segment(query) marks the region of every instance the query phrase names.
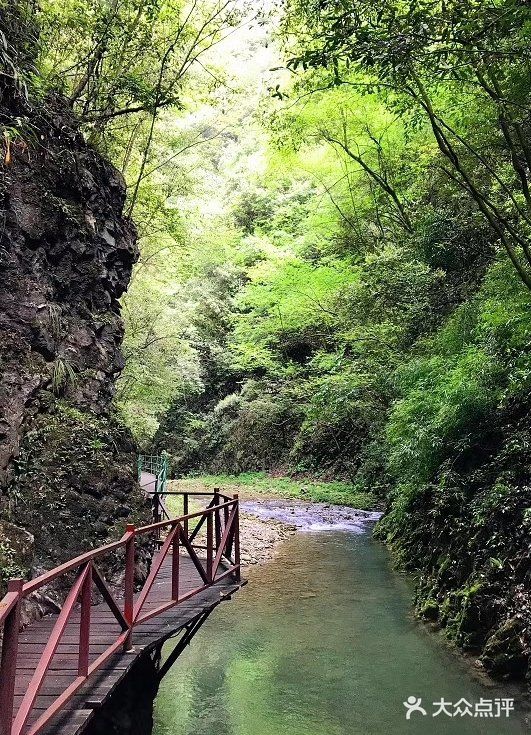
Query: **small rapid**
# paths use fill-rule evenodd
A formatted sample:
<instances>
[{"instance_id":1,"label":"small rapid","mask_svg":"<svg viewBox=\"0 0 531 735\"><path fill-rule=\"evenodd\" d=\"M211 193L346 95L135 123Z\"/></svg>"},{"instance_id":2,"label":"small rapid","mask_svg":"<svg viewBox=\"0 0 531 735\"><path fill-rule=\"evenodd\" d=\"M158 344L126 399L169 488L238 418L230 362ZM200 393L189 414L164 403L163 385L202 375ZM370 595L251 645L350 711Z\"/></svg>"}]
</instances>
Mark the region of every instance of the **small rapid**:
<instances>
[{"instance_id":1,"label":"small rapid","mask_svg":"<svg viewBox=\"0 0 531 735\"><path fill-rule=\"evenodd\" d=\"M261 501L243 501L240 506L242 511L263 520L276 520L295 527L300 531L307 532L344 531L357 534L367 533L369 526L381 517L382 513L358 510L345 506L338 506L322 503L314 503L296 500L268 500L267 502Z\"/></svg>"}]
</instances>

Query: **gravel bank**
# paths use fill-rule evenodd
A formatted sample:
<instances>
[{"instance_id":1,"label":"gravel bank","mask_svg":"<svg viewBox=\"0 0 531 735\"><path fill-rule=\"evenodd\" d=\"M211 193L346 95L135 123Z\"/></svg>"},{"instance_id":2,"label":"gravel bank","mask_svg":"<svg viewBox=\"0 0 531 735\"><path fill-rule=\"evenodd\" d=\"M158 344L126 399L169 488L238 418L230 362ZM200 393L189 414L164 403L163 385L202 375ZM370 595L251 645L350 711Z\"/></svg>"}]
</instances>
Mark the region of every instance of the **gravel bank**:
<instances>
[{"instance_id":1,"label":"gravel bank","mask_svg":"<svg viewBox=\"0 0 531 735\"><path fill-rule=\"evenodd\" d=\"M268 561L274 557L279 543L295 533L296 528L275 520L261 520L245 512L240 512L241 561L243 565L247 566Z\"/></svg>"}]
</instances>

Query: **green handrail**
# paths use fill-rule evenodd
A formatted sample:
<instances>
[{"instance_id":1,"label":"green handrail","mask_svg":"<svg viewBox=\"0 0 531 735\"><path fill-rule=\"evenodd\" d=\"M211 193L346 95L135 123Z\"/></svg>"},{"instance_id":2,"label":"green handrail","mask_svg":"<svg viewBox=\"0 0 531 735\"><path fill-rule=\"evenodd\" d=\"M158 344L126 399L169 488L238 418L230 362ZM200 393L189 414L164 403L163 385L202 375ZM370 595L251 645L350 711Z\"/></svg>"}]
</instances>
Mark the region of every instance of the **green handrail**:
<instances>
[{"instance_id":1,"label":"green handrail","mask_svg":"<svg viewBox=\"0 0 531 735\"><path fill-rule=\"evenodd\" d=\"M168 456L165 452L159 455L139 455L137 461L138 477L140 481L142 470L156 476L156 493L164 492L166 488L167 477L168 473Z\"/></svg>"}]
</instances>

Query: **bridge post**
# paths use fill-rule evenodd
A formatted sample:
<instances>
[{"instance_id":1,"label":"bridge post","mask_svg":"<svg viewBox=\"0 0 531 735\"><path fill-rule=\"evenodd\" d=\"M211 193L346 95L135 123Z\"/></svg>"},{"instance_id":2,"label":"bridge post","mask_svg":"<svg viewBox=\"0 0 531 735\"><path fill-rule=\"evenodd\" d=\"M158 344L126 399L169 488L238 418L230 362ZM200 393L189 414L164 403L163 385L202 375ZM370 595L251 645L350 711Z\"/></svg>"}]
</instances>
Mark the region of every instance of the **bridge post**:
<instances>
[{"instance_id":1,"label":"bridge post","mask_svg":"<svg viewBox=\"0 0 531 735\"><path fill-rule=\"evenodd\" d=\"M217 511L213 510L207 510L206 522L207 526L207 562L206 573L209 585L213 582L213 514Z\"/></svg>"},{"instance_id":2,"label":"bridge post","mask_svg":"<svg viewBox=\"0 0 531 735\"><path fill-rule=\"evenodd\" d=\"M172 542L172 600L178 601L179 597L179 571L180 558L179 551L180 531L180 527L178 524Z\"/></svg>"},{"instance_id":3,"label":"bridge post","mask_svg":"<svg viewBox=\"0 0 531 735\"><path fill-rule=\"evenodd\" d=\"M80 626L79 639L78 676L88 677L90 645L90 626L92 595L92 560L88 564L88 572L82 587L81 592Z\"/></svg>"},{"instance_id":4,"label":"bridge post","mask_svg":"<svg viewBox=\"0 0 531 735\"><path fill-rule=\"evenodd\" d=\"M185 492L183 495L183 515L186 516L189 514L189 495ZM189 524L188 519L185 519L183 524L184 534L186 539L188 540L189 534Z\"/></svg>"},{"instance_id":5,"label":"bridge post","mask_svg":"<svg viewBox=\"0 0 531 735\"><path fill-rule=\"evenodd\" d=\"M0 663L0 734L5 735L10 735L12 728L17 657L23 585L22 578L8 581L8 593L16 593L18 597L14 606L5 620L2 647L2 655Z\"/></svg>"},{"instance_id":6,"label":"bridge post","mask_svg":"<svg viewBox=\"0 0 531 735\"><path fill-rule=\"evenodd\" d=\"M129 627L128 633L124 645L124 651L130 651L133 647L132 642L133 626L134 604L134 585L135 563L135 526L129 523L126 528L127 533L132 534L126 543L125 562L124 599L124 617Z\"/></svg>"},{"instance_id":7,"label":"bridge post","mask_svg":"<svg viewBox=\"0 0 531 735\"><path fill-rule=\"evenodd\" d=\"M168 471L168 454L164 449L161 453L162 466L161 467L161 492L166 492L166 487Z\"/></svg>"},{"instance_id":8,"label":"bridge post","mask_svg":"<svg viewBox=\"0 0 531 735\"><path fill-rule=\"evenodd\" d=\"M219 488L214 488L214 504L216 508L214 517L215 523L215 546L216 554L219 549L221 542L221 513L218 507L221 503L220 498Z\"/></svg>"},{"instance_id":9,"label":"bridge post","mask_svg":"<svg viewBox=\"0 0 531 735\"><path fill-rule=\"evenodd\" d=\"M158 488L158 480L157 478L155 489L153 496L152 504L153 510L153 522L156 523L160 522L162 520L160 511L160 507L161 503Z\"/></svg>"},{"instance_id":10,"label":"bridge post","mask_svg":"<svg viewBox=\"0 0 531 735\"><path fill-rule=\"evenodd\" d=\"M233 497L236 503L236 512L234 520L234 560L237 567L234 577L235 581L239 582L241 578L240 561L241 561L240 552L240 539L239 516L239 494L237 493L233 495Z\"/></svg>"}]
</instances>

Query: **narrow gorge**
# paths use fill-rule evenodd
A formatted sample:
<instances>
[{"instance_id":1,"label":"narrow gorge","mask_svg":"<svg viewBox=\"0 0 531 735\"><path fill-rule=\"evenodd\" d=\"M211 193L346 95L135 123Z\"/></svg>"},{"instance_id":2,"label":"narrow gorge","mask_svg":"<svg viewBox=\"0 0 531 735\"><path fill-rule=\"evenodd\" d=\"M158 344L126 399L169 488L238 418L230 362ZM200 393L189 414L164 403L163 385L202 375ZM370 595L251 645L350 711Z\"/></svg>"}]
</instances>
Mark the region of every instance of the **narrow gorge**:
<instances>
[{"instance_id":1,"label":"narrow gorge","mask_svg":"<svg viewBox=\"0 0 531 735\"><path fill-rule=\"evenodd\" d=\"M76 701L84 715L77 732L154 735L380 735L384 732L424 732L433 718L408 699L471 696L480 708L432 722L442 734L529 732L531 640L531 5L523 0L261 0L0 0L0 674L0 735L49 735L33 711ZM139 657L137 676L118 675L101 700L78 692L116 651ZM67 695L55 679L43 690L44 675L62 678L63 655L79 657ZM90 650L91 614L106 628ZM30 652L32 625L38 625L42 655ZM490 691L499 713L481 714ZM79 635L66 628L70 614L79 616ZM206 622L213 608L236 597Z\"/></svg>"}]
</instances>

